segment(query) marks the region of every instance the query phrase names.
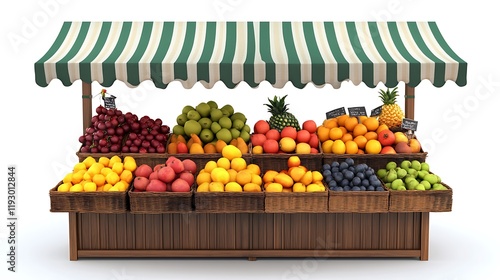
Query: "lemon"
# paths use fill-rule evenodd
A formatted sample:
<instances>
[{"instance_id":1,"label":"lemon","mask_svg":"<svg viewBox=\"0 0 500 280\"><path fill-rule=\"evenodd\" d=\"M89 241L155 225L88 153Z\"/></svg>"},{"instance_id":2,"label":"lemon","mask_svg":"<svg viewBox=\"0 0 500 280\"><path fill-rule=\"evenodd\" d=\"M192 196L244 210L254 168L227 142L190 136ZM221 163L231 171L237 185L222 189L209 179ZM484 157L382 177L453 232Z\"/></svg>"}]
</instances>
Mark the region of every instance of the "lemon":
<instances>
[{"instance_id":1,"label":"lemon","mask_svg":"<svg viewBox=\"0 0 500 280\"><path fill-rule=\"evenodd\" d=\"M205 172L201 173L201 172L197 175L196 179L196 183L199 185L202 185L204 183L208 183L212 182L211 177L211 173Z\"/></svg>"},{"instance_id":2,"label":"lemon","mask_svg":"<svg viewBox=\"0 0 500 280\"><path fill-rule=\"evenodd\" d=\"M102 189L104 191L110 191L108 190L114 186L112 185L108 183L104 185Z\"/></svg>"},{"instance_id":3,"label":"lemon","mask_svg":"<svg viewBox=\"0 0 500 280\"><path fill-rule=\"evenodd\" d=\"M242 186L239 183L235 182L228 182L225 186L224 190L227 192L242 192L243 190Z\"/></svg>"},{"instance_id":4,"label":"lemon","mask_svg":"<svg viewBox=\"0 0 500 280\"><path fill-rule=\"evenodd\" d=\"M233 169L229 169L227 170L230 176L229 181L236 181L236 177L238 173L239 172Z\"/></svg>"},{"instance_id":5,"label":"lemon","mask_svg":"<svg viewBox=\"0 0 500 280\"><path fill-rule=\"evenodd\" d=\"M92 164L96 163L96 162L95 158L91 156L88 156L81 162L85 164L86 168L89 168Z\"/></svg>"},{"instance_id":6,"label":"lemon","mask_svg":"<svg viewBox=\"0 0 500 280\"><path fill-rule=\"evenodd\" d=\"M93 176L92 180L96 185L98 187L104 186L106 183L106 177L102 174L100 173Z\"/></svg>"},{"instance_id":7,"label":"lemon","mask_svg":"<svg viewBox=\"0 0 500 280\"><path fill-rule=\"evenodd\" d=\"M246 160L240 157L236 157L231 160L231 168L237 171L239 171L243 170L247 168L247 165Z\"/></svg>"},{"instance_id":8,"label":"lemon","mask_svg":"<svg viewBox=\"0 0 500 280\"><path fill-rule=\"evenodd\" d=\"M222 157L217 160L217 166L226 169L226 170L231 168L231 164L230 160L224 157Z\"/></svg>"},{"instance_id":9,"label":"lemon","mask_svg":"<svg viewBox=\"0 0 500 280\"><path fill-rule=\"evenodd\" d=\"M112 169L108 167L104 167L103 169L102 167L100 174L104 175L105 176L106 176L110 173L114 171L110 170Z\"/></svg>"},{"instance_id":10,"label":"lemon","mask_svg":"<svg viewBox=\"0 0 500 280\"><path fill-rule=\"evenodd\" d=\"M209 184L209 191L212 192L224 192L224 184L220 182L212 182L210 183Z\"/></svg>"},{"instance_id":11,"label":"lemon","mask_svg":"<svg viewBox=\"0 0 500 280\"><path fill-rule=\"evenodd\" d=\"M72 186L73 185L69 182L65 183L64 183L58 186L57 191L62 192L68 192Z\"/></svg>"},{"instance_id":12,"label":"lemon","mask_svg":"<svg viewBox=\"0 0 500 280\"><path fill-rule=\"evenodd\" d=\"M127 183L131 183L133 179L133 174L131 170L125 169L124 169L120 175L120 179L127 182Z\"/></svg>"},{"instance_id":13,"label":"lemon","mask_svg":"<svg viewBox=\"0 0 500 280\"><path fill-rule=\"evenodd\" d=\"M79 171L84 170L84 172L87 168L85 164L86 163L80 162L76 164L75 163L73 170L74 173Z\"/></svg>"},{"instance_id":14,"label":"lemon","mask_svg":"<svg viewBox=\"0 0 500 280\"><path fill-rule=\"evenodd\" d=\"M218 167L217 164L217 162L213 160L208 161L205 165L204 170L209 173L211 173L214 168Z\"/></svg>"},{"instance_id":15,"label":"lemon","mask_svg":"<svg viewBox=\"0 0 500 280\"><path fill-rule=\"evenodd\" d=\"M215 167L217 168L214 168L210 174L211 174L211 178L213 182L220 182L224 184L228 183L230 179L230 175L226 169L219 167Z\"/></svg>"},{"instance_id":16,"label":"lemon","mask_svg":"<svg viewBox=\"0 0 500 280\"><path fill-rule=\"evenodd\" d=\"M119 187L114 186L112 187L107 191L112 192L118 192L121 191L117 188Z\"/></svg>"},{"instance_id":17,"label":"lemon","mask_svg":"<svg viewBox=\"0 0 500 280\"><path fill-rule=\"evenodd\" d=\"M242 156L241 150L236 147L236 146L229 144L230 145L226 145L222 150L222 156L230 160L231 161L235 158L241 158Z\"/></svg>"},{"instance_id":18,"label":"lemon","mask_svg":"<svg viewBox=\"0 0 500 280\"><path fill-rule=\"evenodd\" d=\"M86 183L83 187L84 191L87 192L93 192L97 190L97 187L95 183L93 182L90 182Z\"/></svg>"},{"instance_id":19,"label":"lemon","mask_svg":"<svg viewBox=\"0 0 500 280\"><path fill-rule=\"evenodd\" d=\"M114 172L110 172L106 177L106 180L109 184L114 185L121 180L120 179L120 178L118 174Z\"/></svg>"},{"instance_id":20,"label":"lemon","mask_svg":"<svg viewBox=\"0 0 500 280\"><path fill-rule=\"evenodd\" d=\"M93 177L95 174L99 174L104 166L103 164L97 162L93 164L89 167L88 171Z\"/></svg>"},{"instance_id":21,"label":"lemon","mask_svg":"<svg viewBox=\"0 0 500 280\"><path fill-rule=\"evenodd\" d=\"M119 156L115 155L111 157L108 164L108 167L113 168L111 167L115 164L114 163L118 162L122 162L121 158Z\"/></svg>"},{"instance_id":22,"label":"lemon","mask_svg":"<svg viewBox=\"0 0 500 280\"><path fill-rule=\"evenodd\" d=\"M260 176L261 172L261 170L259 166L259 165L252 163L247 165L247 169L252 173Z\"/></svg>"},{"instance_id":23,"label":"lemon","mask_svg":"<svg viewBox=\"0 0 500 280\"><path fill-rule=\"evenodd\" d=\"M83 180L90 181L92 180L93 176L93 175L88 172L85 172L83 176Z\"/></svg>"},{"instance_id":24,"label":"lemon","mask_svg":"<svg viewBox=\"0 0 500 280\"><path fill-rule=\"evenodd\" d=\"M119 188L117 189L120 191L126 191L128 187L123 181L120 181L116 183L113 187Z\"/></svg>"},{"instance_id":25,"label":"lemon","mask_svg":"<svg viewBox=\"0 0 500 280\"><path fill-rule=\"evenodd\" d=\"M123 162L123 168L132 172L136 170L137 166L136 162L134 158L129 156L126 156Z\"/></svg>"},{"instance_id":26,"label":"lemon","mask_svg":"<svg viewBox=\"0 0 500 280\"><path fill-rule=\"evenodd\" d=\"M101 157L98 160L99 163L103 164L103 166L108 166L109 164L110 159L107 157L103 157L105 156Z\"/></svg>"},{"instance_id":27,"label":"lemon","mask_svg":"<svg viewBox=\"0 0 500 280\"><path fill-rule=\"evenodd\" d=\"M72 180L73 173L70 173L66 174L62 181L64 182L62 183L70 183Z\"/></svg>"},{"instance_id":28,"label":"lemon","mask_svg":"<svg viewBox=\"0 0 500 280\"><path fill-rule=\"evenodd\" d=\"M83 177L86 171L85 170L81 170L77 172L72 175L72 179L71 182L73 185L76 184L80 183L83 179Z\"/></svg>"},{"instance_id":29,"label":"lemon","mask_svg":"<svg viewBox=\"0 0 500 280\"><path fill-rule=\"evenodd\" d=\"M79 192L83 191L83 186L80 184L76 184L74 185L71 187L70 187L69 191L72 192Z\"/></svg>"},{"instance_id":30,"label":"lemon","mask_svg":"<svg viewBox=\"0 0 500 280\"><path fill-rule=\"evenodd\" d=\"M209 190L209 184L211 183L207 182L205 182L203 183L199 185L198 184L197 191L198 192L208 192Z\"/></svg>"},{"instance_id":31,"label":"lemon","mask_svg":"<svg viewBox=\"0 0 500 280\"><path fill-rule=\"evenodd\" d=\"M261 186L263 182L262 179L262 177L258 175L254 174L252 174L252 178L251 183L257 184L257 185Z\"/></svg>"},{"instance_id":32,"label":"lemon","mask_svg":"<svg viewBox=\"0 0 500 280\"><path fill-rule=\"evenodd\" d=\"M124 169L124 164L121 162L115 162L112 167L112 171L113 171L119 175L121 174Z\"/></svg>"}]
</instances>

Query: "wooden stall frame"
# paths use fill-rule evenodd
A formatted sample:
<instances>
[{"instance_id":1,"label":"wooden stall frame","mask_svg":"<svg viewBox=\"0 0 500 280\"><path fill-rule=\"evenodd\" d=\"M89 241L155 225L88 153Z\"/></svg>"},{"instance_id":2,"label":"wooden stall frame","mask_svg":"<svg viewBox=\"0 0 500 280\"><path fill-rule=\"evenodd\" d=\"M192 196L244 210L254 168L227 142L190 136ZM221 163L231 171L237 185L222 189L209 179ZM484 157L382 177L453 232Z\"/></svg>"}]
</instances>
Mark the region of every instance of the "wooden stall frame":
<instances>
[{"instance_id":1,"label":"wooden stall frame","mask_svg":"<svg viewBox=\"0 0 500 280\"><path fill-rule=\"evenodd\" d=\"M150 249L146 250L142 249L110 250L82 249L80 245L82 241L79 233L86 228L81 228L80 219L84 213L69 213L69 256L71 261L75 261L80 258L93 257L111 257L115 258L128 257L245 257L251 260L256 260L257 257L315 257L319 256L324 257L417 257L423 261L428 261L429 243L429 212L420 212L418 216L420 225L419 233L409 241L419 243L418 248L414 249L402 250L380 249L376 250L358 249L340 250L322 249L288 249L284 250L280 249L266 250L261 249L213 250L181 249L170 250ZM82 82L83 132L90 125L92 116L92 88L90 83ZM405 116L409 118L414 118L414 108L415 88L405 85ZM404 225L398 225L396 223L389 226L394 230L402 232ZM343 214L336 215L349 215L349 213ZM284 227L289 226L284 223Z\"/></svg>"}]
</instances>

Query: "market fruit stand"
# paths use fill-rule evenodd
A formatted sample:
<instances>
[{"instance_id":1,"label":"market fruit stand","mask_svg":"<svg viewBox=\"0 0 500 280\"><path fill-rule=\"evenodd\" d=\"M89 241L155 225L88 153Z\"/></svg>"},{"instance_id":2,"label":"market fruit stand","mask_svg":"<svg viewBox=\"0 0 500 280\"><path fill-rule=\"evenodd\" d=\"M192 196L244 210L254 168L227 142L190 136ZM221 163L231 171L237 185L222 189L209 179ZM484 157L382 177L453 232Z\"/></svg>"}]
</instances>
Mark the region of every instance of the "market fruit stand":
<instances>
[{"instance_id":1,"label":"market fruit stand","mask_svg":"<svg viewBox=\"0 0 500 280\"><path fill-rule=\"evenodd\" d=\"M255 89L263 80L280 89L289 81L299 89L311 82L319 86L329 84L338 89L344 80L357 85L363 83L372 89L381 83L388 87L395 87L401 82L405 82L405 113L407 118L414 118L415 87L425 78L439 88L449 79L461 87L466 84L467 63L457 56L448 45L434 22L65 22L53 45L35 65L36 84L45 88L52 79L60 79L65 86L69 86L76 80L82 80L83 129L89 126L92 115L92 98L91 83L95 81L104 87L109 87L117 80L135 87L145 80L152 80L158 88L166 88L171 81L180 81L186 89L199 82L209 89L219 80L232 89L242 80ZM355 211L340 213L327 212L309 213L224 212L212 213L198 211L134 214L125 210L121 213L79 212L69 211L69 242L70 260L86 257L247 257L251 259L258 257L416 257L422 260L428 260L429 238L429 212L435 212L431 209L392 212L360 213ZM451 206L447 209L435 211L451 211Z\"/></svg>"}]
</instances>

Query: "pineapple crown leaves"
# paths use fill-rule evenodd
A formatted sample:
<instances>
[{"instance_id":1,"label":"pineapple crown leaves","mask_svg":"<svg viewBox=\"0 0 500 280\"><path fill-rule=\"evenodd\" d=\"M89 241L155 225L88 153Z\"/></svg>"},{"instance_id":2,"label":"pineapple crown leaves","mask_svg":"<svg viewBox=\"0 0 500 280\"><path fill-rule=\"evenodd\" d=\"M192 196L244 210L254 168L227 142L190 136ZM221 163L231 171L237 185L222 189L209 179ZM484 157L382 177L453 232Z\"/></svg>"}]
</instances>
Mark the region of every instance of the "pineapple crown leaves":
<instances>
[{"instance_id":1,"label":"pineapple crown leaves","mask_svg":"<svg viewBox=\"0 0 500 280\"><path fill-rule=\"evenodd\" d=\"M396 102L396 98L399 96L398 93L398 87L396 87L391 90L388 87L386 91L385 91L381 89L379 91L379 96L384 105L394 104Z\"/></svg>"},{"instance_id":2,"label":"pineapple crown leaves","mask_svg":"<svg viewBox=\"0 0 500 280\"><path fill-rule=\"evenodd\" d=\"M288 104L285 104L285 98L288 96L286 95L280 98L276 96L271 100L272 99L268 98L269 104L263 104L266 105L268 108L268 112L269 112L274 115L279 114L286 113L288 110Z\"/></svg>"}]
</instances>

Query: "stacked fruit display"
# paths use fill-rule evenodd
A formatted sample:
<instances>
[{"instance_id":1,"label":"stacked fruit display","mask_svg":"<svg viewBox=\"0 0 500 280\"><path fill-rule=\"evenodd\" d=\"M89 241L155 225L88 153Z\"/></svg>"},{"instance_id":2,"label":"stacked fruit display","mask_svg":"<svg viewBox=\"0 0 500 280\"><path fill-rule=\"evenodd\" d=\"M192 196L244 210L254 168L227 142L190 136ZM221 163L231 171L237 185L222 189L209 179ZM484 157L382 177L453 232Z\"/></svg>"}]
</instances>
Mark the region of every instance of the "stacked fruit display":
<instances>
[{"instance_id":1,"label":"stacked fruit display","mask_svg":"<svg viewBox=\"0 0 500 280\"><path fill-rule=\"evenodd\" d=\"M318 170L309 170L301 164L300 156L289 156L287 163L288 169L282 170L268 170L263 174L262 178L264 185L265 192L312 192L325 191L326 189L323 183L323 175Z\"/></svg>"},{"instance_id":2,"label":"stacked fruit display","mask_svg":"<svg viewBox=\"0 0 500 280\"><path fill-rule=\"evenodd\" d=\"M191 187L194 183L195 179L194 175L197 170L197 165L192 159L185 159L181 160L174 156L169 156L164 163L158 164L153 167L147 164L142 164L138 166L134 173L135 177L133 183L133 192L187 192L191 191Z\"/></svg>"},{"instance_id":3,"label":"stacked fruit display","mask_svg":"<svg viewBox=\"0 0 500 280\"><path fill-rule=\"evenodd\" d=\"M244 158L242 158L242 153L236 146L229 144L222 149L222 156L216 160L209 160L202 169L201 169L196 177L197 188L197 192L261 192L262 179L260 176L260 167L255 164L248 164Z\"/></svg>"},{"instance_id":4,"label":"stacked fruit display","mask_svg":"<svg viewBox=\"0 0 500 280\"><path fill-rule=\"evenodd\" d=\"M386 187L392 190L418 190L422 191L427 190L448 190L441 182L441 178L437 175L430 172L430 168L428 163L415 160L404 160L399 165L393 161L387 163L386 168L382 168L377 171L377 176L385 183Z\"/></svg>"},{"instance_id":5,"label":"stacked fruit display","mask_svg":"<svg viewBox=\"0 0 500 280\"><path fill-rule=\"evenodd\" d=\"M208 143L203 143L199 136L195 134L192 134L188 141L181 135L173 134L167 147L167 152L170 154L208 154L221 153L223 148L228 145L224 140L219 139L214 142ZM240 150L243 155L249 153L249 146L241 136L231 140L229 144L235 146Z\"/></svg>"},{"instance_id":6,"label":"stacked fruit display","mask_svg":"<svg viewBox=\"0 0 500 280\"><path fill-rule=\"evenodd\" d=\"M315 122L312 120L308 120L302 123L302 127L297 130L294 126L286 126L279 130L271 127L270 122L265 120L259 120L254 125L254 132L251 136L252 150L253 154L271 153L269 154L278 153L314 154L319 152L319 140L316 131L317 127Z\"/></svg>"},{"instance_id":7,"label":"stacked fruit display","mask_svg":"<svg viewBox=\"0 0 500 280\"><path fill-rule=\"evenodd\" d=\"M171 128L163 123L161 119L152 119L148 116L144 116L140 118L136 115L129 112L124 114L121 110L114 108L107 109L103 106L97 106L96 111L97 115L93 116L91 120L91 126L86 129L85 134L79 137L79 142L83 144L79 152L86 153L116 153L120 152L143 153L164 153L166 148L166 143Z\"/></svg>"},{"instance_id":8,"label":"stacked fruit display","mask_svg":"<svg viewBox=\"0 0 500 280\"><path fill-rule=\"evenodd\" d=\"M323 165L322 172L326 184L331 191L384 191L382 183L376 175L374 170L365 163L355 165L353 158L348 158L341 162L334 161L329 164L327 163Z\"/></svg>"},{"instance_id":9,"label":"stacked fruit display","mask_svg":"<svg viewBox=\"0 0 500 280\"><path fill-rule=\"evenodd\" d=\"M133 179L133 174L137 167L134 157L125 157L122 162L122 159L116 155L110 158L104 157L100 157L97 161L93 156L88 156L82 161L76 164L75 165L72 172L68 173L62 180L62 184L58 186L57 190L61 192L84 192L107 191L111 192L116 191L126 191Z\"/></svg>"},{"instance_id":10,"label":"stacked fruit display","mask_svg":"<svg viewBox=\"0 0 500 280\"><path fill-rule=\"evenodd\" d=\"M248 144L250 139L250 127L246 124L247 118L243 113L234 111L234 109L231 105L227 104L219 108L217 103L213 100L206 102L201 102L194 107L190 105L183 106L182 113L176 118L176 124L172 130L176 138L171 139L171 143L182 142L191 143L189 142L193 137L196 139L191 142L196 142L195 148L192 149L194 153L213 152L217 141L221 140L229 145L234 139L241 138L244 142ZM172 153L176 152L173 145L171 148ZM191 147L188 147L188 154L191 150ZM180 151L184 151L182 146ZM210 146L205 148L206 144Z\"/></svg>"},{"instance_id":11,"label":"stacked fruit display","mask_svg":"<svg viewBox=\"0 0 500 280\"><path fill-rule=\"evenodd\" d=\"M406 153L416 153L421 152L421 146L419 141L415 138L409 138L406 134L401 131L394 132L385 124L380 124L377 117L368 117L364 116L356 117L347 115L343 115L338 117L326 119L323 122L317 129L317 134L320 141L323 153L344 154L383 154Z\"/></svg>"}]
</instances>

